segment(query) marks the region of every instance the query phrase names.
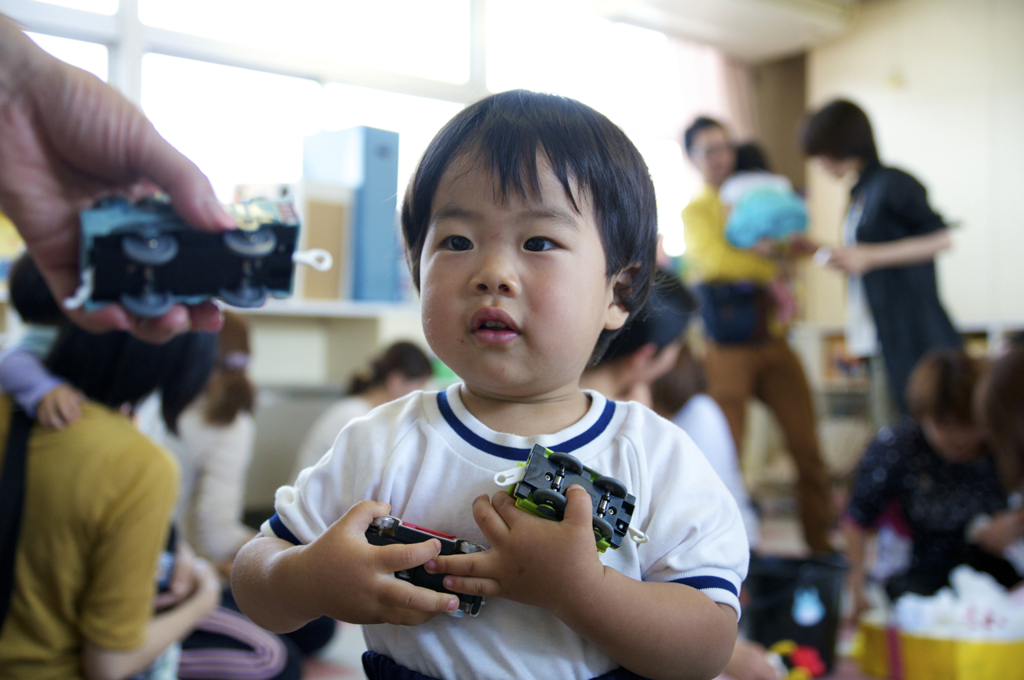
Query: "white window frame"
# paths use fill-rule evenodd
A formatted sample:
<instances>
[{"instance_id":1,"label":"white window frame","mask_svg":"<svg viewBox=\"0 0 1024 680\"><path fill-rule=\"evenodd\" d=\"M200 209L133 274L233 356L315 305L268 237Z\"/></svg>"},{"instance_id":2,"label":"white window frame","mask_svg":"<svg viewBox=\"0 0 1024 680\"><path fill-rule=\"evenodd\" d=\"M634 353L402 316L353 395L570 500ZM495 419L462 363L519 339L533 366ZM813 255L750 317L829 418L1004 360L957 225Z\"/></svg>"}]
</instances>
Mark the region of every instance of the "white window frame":
<instances>
[{"instance_id":1,"label":"white window frame","mask_svg":"<svg viewBox=\"0 0 1024 680\"><path fill-rule=\"evenodd\" d=\"M270 55L258 48L151 27L141 23L138 14L138 0L119 0L119 9L115 15L104 15L31 0L0 0L0 12L18 22L28 31L103 44L109 49L109 82L138 105L141 100L143 54L154 53L314 80L322 84L334 82L466 104L490 94L486 86L486 0L470 0L470 29L469 80L458 85L356 64L348 64L310 57Z\"/></svg>"}]
</instances>

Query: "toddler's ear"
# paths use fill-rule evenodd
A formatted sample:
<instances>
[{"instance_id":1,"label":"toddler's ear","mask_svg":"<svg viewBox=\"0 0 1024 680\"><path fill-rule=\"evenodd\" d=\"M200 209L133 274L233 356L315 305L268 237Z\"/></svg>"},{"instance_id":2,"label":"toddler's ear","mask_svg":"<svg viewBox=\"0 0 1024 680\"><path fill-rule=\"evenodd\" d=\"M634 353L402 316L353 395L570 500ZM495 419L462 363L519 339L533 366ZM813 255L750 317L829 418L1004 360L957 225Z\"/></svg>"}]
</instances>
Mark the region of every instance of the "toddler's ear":
<instances>
[{"instance_id":1,"label":"toddler's ear","mask_svg":"<svg viewBox=\"0 0 1024 680\"><path fill-rule=\"evenodd\" d=\"M629 313L622 304L621 299L624 292L628 291L631 286L636 269L635 265L620 272L610 282L611 299L606 312L604 329L609 330L615 330L621 328L629 318Z\"/></svg>"}]
</instances>

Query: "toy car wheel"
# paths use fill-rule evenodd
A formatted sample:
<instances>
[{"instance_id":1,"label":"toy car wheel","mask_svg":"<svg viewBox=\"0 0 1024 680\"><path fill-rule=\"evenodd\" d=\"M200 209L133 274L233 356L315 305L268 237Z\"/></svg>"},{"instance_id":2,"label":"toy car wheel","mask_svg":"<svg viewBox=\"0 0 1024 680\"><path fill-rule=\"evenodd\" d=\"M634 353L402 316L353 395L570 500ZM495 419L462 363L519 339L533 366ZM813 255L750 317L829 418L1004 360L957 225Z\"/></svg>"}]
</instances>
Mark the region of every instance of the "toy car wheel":
<instances>
[{"instance_id":1,"label":"toy car wheel","mask_svg":"<svg viewBox=\"0 0 1024 680\"><path fill-rule=\"evenodd\" d=\"M567 472L574 474L581 474L583 470L582 463L572 455L558 452L553 452L548 455L548 460L553 464L559 467L564 467Z\"/></svg>"},{"instance_id":2,"label":"toy car wheel","mask_svg":"<svg viewBox=\"0 0 1024 680\"><path fill-rule=\"evenodd\" d=\"M237 290L220 289L218 296L231 306L243 308L259 307L265 303L269 294L267 288L262 286L246 286Z\"/></svg>"},{"instance_id":3,"label":"toy car wheel","mask_svg":"<svg viewBox=\"0 0 1024 680\"><path fill-rule=\"evenodd\" d=\"M238 255L249 258L263 257L272 253L277 244L276 237L273 231L267 230L258 230L252 231L237 229L223 233L223 239L227 248Z\"/></svg>"},{"instance_id":4,"label":"toy car wheel","mask_svg":"<svg viewBox=\"0 0 1024 680\"><path fill-rule=\"evenodd\" d=\"M551 518L560 518L563 514L567 501L564 495L551 489L537 489L533 494L533 499L537 506L537 511Z\"/></svg>"},{"instance_id":5,"label":"toy car wheel","mask_svg":"<svg viewBox=\"0 0 1024 680\"><path fill-rule=\"evenodd\" d=\"M138 264L150 266L157 266L165 264L175 258L179 250L178 240L172 235L167 233L156 233L149 235L125 235L121 242L122 251L129 260Z\"/></svg>"},{"instance_id":6,"label":"toy car wheel","mask_svg":"<svg viewBox=\"0 0 1024 680\"><path fill-rule=\"evenodd\" d=\"M623 484L616 479L612 477L602 475L594 479L592 483L594 487L601 491L606 492L616 497L625 498L627 494L627 491Z\"/></svg>"},{"instance_id":7,"label":"toy car wheel","mask_svg":"<svg viewBox=\"0 0 1024 680\"><path fill-rule=\"evenodd\" d=\"M94 208L110 208L120 206L131 206L130 202L126 197L117 195L111 195L100 199L94 204Z\"/></svg>"},{"instance_id":8,"label":"toy car wheel","mask_svg":"<svg viewBox=\"0 0 1024 680\"><path fill-rule=\"evenodd\" d=\"M599 517L593 517L593 525L595 533L605 540L610 542L613 537L614 533L612 525L604 519Z\"/></svg>"},{"instance_id":9,"label":"toy car wheel","mask_svg":"<svg viewBox=\"0 0 1024 680\"><path fill-rule=\"evenodd\" d=\"M144 293L137 295L125 293L121 295L120 302L129 312L138 316L148 318L161 316L169 311L175 303L173 297L167 293Z\"/></svg>"}]
</instances>

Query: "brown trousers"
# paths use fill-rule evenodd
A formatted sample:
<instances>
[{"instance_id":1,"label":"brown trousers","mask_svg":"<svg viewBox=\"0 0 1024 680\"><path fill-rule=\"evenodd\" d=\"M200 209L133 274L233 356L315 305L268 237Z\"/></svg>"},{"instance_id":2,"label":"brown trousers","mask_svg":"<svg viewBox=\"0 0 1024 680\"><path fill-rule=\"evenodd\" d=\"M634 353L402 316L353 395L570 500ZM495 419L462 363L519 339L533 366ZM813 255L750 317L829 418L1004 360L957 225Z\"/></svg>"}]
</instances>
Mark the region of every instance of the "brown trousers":
<instances>
[{"instance_id":1,"label":"brown trousers","mask_svg":"<svg viewBox=\"0 0 1024 680\"><path fill-rule=\"evenodd\" d=\"M819 450L812 400L807 381L800 361L784 339L776 338L760 344L717 344L708 340L705 368L707 373L708 392L719 404L727 417L738 452L742 450L747 400L752 397L758 398L774 413L782 429L790 452L796 465L798 477L797 487L801 521L806 542L815 551L831 550L827 534L833 516L829 477Z\"/></svg>"}]
</instances>

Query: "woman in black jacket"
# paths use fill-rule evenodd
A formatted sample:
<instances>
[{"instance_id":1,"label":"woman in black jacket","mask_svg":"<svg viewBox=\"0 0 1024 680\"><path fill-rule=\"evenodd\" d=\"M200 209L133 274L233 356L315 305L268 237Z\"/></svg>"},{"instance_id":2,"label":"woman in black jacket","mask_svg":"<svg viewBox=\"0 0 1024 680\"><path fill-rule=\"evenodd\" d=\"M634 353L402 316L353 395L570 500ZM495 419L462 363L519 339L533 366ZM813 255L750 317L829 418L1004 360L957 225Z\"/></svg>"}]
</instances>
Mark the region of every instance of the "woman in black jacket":
<instances>
[{"instance_id":1,"label":"woman in black jacket","mask_svg":"<svg viewBox=\"0 0 1024 680\"><path fill-rule=\"evenodd\" d=\"M833 251L827 264L850 275L847 305L847 345L854 355L871 356L881 351L893 397L902 414L907 412L904 396L911 370L928 350L962 347L962 340L939 300L934 261L935 255L951 246L946 223L928 204L925 188L909 173L881 165L869 120L863 110L851 102L836 99L808 117L800 138L806 155L817 158L828 172L839 179L855 172L858 178L851 192L851 203L844 227L844 247Z\"/></svg>"}]
</instances>

